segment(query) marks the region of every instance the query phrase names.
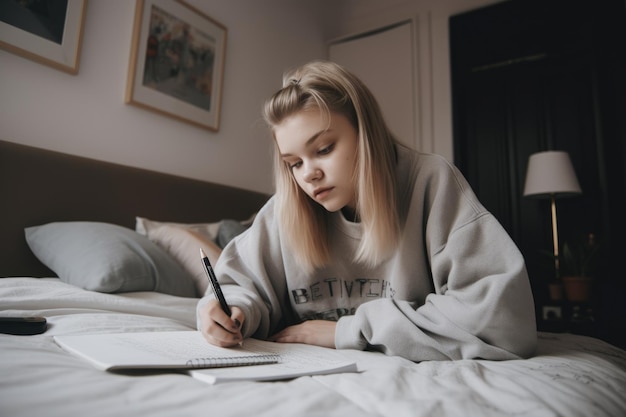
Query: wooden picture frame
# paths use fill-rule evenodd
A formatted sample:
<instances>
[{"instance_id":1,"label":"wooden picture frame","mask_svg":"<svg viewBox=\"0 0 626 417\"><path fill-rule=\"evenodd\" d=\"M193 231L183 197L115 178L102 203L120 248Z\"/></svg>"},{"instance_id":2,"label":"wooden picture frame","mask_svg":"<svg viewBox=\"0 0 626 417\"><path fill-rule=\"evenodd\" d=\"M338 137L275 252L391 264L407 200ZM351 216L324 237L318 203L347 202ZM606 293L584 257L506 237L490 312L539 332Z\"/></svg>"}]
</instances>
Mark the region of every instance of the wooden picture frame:
<instances>
[{"instance_id":1,"label":"wooden picture frame","mask_svg":"<svg viewBox=\"0 0 626 417\"><path fill-rule=\"evenodd\" d=\"M166 0L137 0L125 102L153 111L217 132L219 127L227 30L225 26L181 0L173 2Z\"/></svg>"},{"instance_id":2,"label":"wooden picture frame","mask_svg":"<svg viewBox=\"0 0 626 417\"><path fill-rule=\"evenodd\" d=\"M61 4L57 7L53 7L48 4L46 8L36 8L37 3L31 6L14 1L3 1L0 5L0 47L17 55L71 74L78 73L87 0L68 0L66 5Z\"/></svg>"}]
</instances>

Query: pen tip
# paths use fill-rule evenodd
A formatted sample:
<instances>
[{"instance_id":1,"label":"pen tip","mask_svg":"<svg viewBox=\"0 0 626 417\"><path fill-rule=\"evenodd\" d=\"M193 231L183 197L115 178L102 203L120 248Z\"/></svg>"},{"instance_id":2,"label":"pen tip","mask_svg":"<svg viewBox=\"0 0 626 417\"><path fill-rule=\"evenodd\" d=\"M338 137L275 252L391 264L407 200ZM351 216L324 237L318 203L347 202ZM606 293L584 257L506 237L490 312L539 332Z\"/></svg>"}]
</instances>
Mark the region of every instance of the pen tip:
<instances>
[{"instance_id":1,"label":"pen tip","mask_svg":"<svg viewBox=\"0 0 626 417\"><path fill-rule=\"evenodd\" d=\"M206 255L202 248L200 248L200 254L202 258L206 257Z\"/></svg>"}]
</instances>

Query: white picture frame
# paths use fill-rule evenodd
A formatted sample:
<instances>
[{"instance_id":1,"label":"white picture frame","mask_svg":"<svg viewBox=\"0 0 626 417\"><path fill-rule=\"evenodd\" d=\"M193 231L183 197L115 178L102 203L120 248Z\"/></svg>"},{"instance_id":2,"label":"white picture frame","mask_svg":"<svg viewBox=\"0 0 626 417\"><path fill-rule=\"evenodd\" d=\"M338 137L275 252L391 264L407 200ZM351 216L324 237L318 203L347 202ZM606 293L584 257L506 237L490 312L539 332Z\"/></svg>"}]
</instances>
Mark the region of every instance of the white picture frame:
<instances>
[{"instance_id":1,"label":"white picture frame","mask_svg":"<svg viewBox=\"0 0 626 417\"><path fill-rule=\"evenodd\" d=\"M57 8L49 10L37 10L15 1L4 1L0 8L2 16L0 20L0 48L20 56L71 74L78 74L87 0L68 0L65 8Z\"/></svg>"},{"instance_id":2,"label":"white picture frame","mask_svg":"<svg viewBox=\"0 0 626 417\"><path fill-rule=\"evenodd\" d=\"M225 26L181 0L137 0L125 102L213 131L219 131L222 89L227 31Z\"/></svg>"}]
</instances>

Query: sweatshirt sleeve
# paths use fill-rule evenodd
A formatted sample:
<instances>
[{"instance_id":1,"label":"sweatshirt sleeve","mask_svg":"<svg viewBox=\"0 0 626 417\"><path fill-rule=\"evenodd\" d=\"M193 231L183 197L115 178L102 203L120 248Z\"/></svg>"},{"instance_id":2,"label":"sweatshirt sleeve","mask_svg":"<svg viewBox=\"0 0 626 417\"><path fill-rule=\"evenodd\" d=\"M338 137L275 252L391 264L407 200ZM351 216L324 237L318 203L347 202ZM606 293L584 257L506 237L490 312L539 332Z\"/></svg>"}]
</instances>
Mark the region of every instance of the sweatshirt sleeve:
<instances>
[{"instance_id":1,"label":"sweatshirt sleeve","mask_svg":"<svg viewBox=\"0 0 626 417\"><path fill-rule=\"evenodd\" d=\"M361 305L353 316L342 317L338 323L336 334L336 347L341 348L363 349L370 348L416 361L477 358L500 360L528 357L535 351L536 333L533 301L522 256L508 238L496 240L500 227L490 216L486 216L456 232L449 244L434 256L432 267L435 280L439 282L437 291L427 296L424 304L388 298L369 302ZM481 229L490 239L471 239ZM462 244L471 241L472 245Z\"/></svg>"},{"instance_id":2,"label":"sweatshirt sleeve","mask_svg":"<svg viewBox=\"0 0 626 417\"><path fill-rule=\"evenodd\" d=\"M427 221L424 234L432 277L414 277L410 279L430 279L435 290L425 297L424 302L387 298L376 300L362 304L352 316L342 317L338 322L336 333L336 348L372 349L418 361L476 358L495 360L516 359L531 356L536 347L536 330L533 298L523 257L508 234L494 217L482 207L458 171L451 169L449 178L439 179L438 187L417 184L427 189L423 214Z\"/></svg>"},{"instance_id":3,"label":"sweatshirt sleeve","mask_svg":"<svg viewBox=\"0 0 626 417\"><path fill-rule=\"evenodd\" d=\"M265 338L274 332L278 326L290 317L290 313L283 308L286 291L279 237L271 231L275 229L272 198L257 215L253 224L249 229L231 241L224 249L215 266L215 272L228 305L240 307L245 315L242 331L244 337ZM200 325L199 308L215 297L210 287L197 305L197 324L199 329Z\"/></svg>"}]
</instances>

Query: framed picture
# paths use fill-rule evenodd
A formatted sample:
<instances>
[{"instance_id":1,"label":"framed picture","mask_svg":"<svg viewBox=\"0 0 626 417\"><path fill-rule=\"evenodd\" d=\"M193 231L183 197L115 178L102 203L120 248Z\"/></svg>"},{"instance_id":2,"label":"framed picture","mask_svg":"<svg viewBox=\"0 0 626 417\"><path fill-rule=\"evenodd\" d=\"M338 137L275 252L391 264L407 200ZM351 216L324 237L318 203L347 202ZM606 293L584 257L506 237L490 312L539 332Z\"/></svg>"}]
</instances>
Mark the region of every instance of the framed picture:
<instances>
[{"instance_id":1,"label":"framed picture","mask_svg":"<svg viewBox=\"0 0 626 417\"><path fill-rule=\"evenodd\" d=\"M126 95L126 102L214 131L219 129L222 86L227 30L223 25L182 1L160 0L138 0L136 10Z\"/></svg>"},{"instance_id":2,"label":"framed picture","mask_svg":"<svg viewBox=\"0 0 626 417\"><path fill-rule=\"evenodd\" d=\"M87 0L63 0L55 2L27 1L0 1L0 47L18 55L72 74L78 73L79 62L85 13Z\"/></svg>"}]
</instances>

